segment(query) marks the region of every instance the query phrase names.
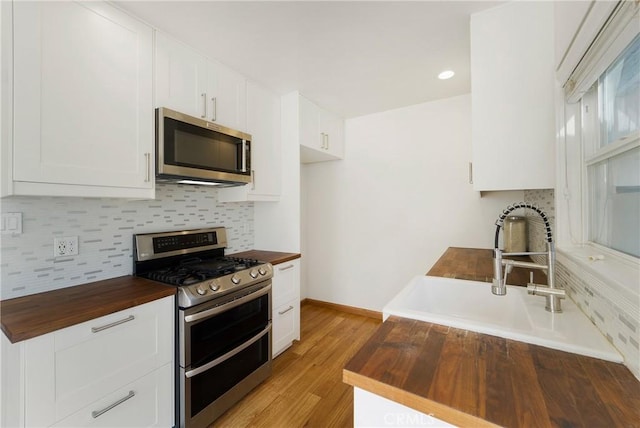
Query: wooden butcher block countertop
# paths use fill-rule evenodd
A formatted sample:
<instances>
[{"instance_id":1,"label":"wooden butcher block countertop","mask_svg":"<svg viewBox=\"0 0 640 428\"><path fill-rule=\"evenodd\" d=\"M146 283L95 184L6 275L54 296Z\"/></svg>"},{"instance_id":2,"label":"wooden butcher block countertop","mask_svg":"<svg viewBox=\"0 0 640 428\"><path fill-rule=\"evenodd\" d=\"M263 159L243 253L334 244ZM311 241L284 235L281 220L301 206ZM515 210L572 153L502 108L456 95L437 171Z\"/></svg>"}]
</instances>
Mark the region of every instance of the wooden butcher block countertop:
<instances>
[{"instance_id":1,"label":"wooden butcher block countertop","mask_svg":"<svg viewBox=\"0 0 640 428\"><path fill-rule=\"evenodd\" d=\"M552 427L640 427L640 383L624 365L479 333L398 317L389 317L344 368L343 380L347 383L459 426ZM479 259L466 262L463 274L475 275L471 266L484 264L482 253L491 258L491 250L471 250ZM450 248L444 255L448 257L466 252ZM446 273L459 274L455 269L446 269ZM485 274L481 272L474 279Z\"/></svg>"},{"instance_id":2,"label":"wooden butcher block countertop","mask_svg":"<svg viewBox=\"0 0 640 428\"><path fill-rule=\"evenodd\" d=\"M469 248L449 247L428 272L427 275L485 282L492 282L493 276L493 250L489 249L479 249ZM533 270L514 267L507 277L507 284L525 286L529 281L529 275L532 270L534 277L534 282L538 284L547 284L546 276L542 271L537 269ZM513 260L532 261L527 257L512 257Z\"/></svg>"},{"instance_id":3,"label":"wooden butcher block countertop","mask_svg":"<svg viewBox=\"0 0 640 428\"><path fill-rule=\"evenodd\" d=\"M9 340L14 343L29 339L113 313L175 294L175 288L134 276L124 276L118 278L110 279L2 301L0 303L0 317L2 330Z\"/></svg>"},{"instance_id":4,"label":"wooden butcher block countertop","mask_svg":"<svg viewBox=\"0 0 640 428\"><path fill-rule=\"evenodd\" d=\"M158 299L175 294L175 288L156 282L133 276L121 277L12 299L0 301L0 318L2 331L12 343L16 343L126 309ZM254 250L233 254L233 256L251 258L269 262L275 265L299 258L301 254Z\"/></svg>"},{"instance_id":5,"label":"wooden butcher block countertop","mask_svg":"<svg viewBox=\"0 0 640 428\"><path fill-rule=\"evenodd\" d=\"M270 251L258 250L251 250L232 254L229 255L235 257L249 258L270 263L273 265L279 264L296 259L302 256L298 253L291 253Z\"/></svg>"}]
</instances>

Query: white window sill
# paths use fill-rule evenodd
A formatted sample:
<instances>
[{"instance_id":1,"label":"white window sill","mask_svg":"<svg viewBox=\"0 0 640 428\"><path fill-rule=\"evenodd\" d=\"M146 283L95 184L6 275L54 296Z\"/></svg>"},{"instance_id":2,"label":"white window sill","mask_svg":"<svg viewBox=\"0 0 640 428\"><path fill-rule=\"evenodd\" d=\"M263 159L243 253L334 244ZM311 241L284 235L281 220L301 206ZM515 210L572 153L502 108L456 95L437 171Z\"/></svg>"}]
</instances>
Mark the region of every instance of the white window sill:
<instances>
[{"instance_id":1,"label":"white window sill","mask_svg":"<svg viewBox=\"0 0 640 428\"><path fill-rule=\"evenodd\" d=\"M640 303L640 260L631 257L621 256L600 247L589 244L581 245L556 247L556 253L557 261L561 263L566 260L578 266L579 270L572 273L578 277L586 280L588 276L593 276L605 284L609 290L600 290L606 295L610 292L614 292L638 310Z\"/></svg>"}]
</instances>

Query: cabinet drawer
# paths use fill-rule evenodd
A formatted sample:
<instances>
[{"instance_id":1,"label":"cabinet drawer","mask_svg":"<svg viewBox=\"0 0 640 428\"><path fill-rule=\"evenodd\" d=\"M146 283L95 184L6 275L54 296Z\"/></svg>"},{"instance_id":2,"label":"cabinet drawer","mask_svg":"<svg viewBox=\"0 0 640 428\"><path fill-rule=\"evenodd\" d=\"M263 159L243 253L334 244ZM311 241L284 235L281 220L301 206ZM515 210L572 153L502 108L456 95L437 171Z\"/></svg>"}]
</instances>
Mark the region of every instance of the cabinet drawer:
<instances>
[{"instance_id":1,"label":"cabinet drawer","mask_svg":"<svg viewBox=\"0 0 640 428\"><path fill-rule=\"evenodd\" d=\"M52 373L49 383L27 372L28 387L26 394L27 411L49 407L54 414L50 416L55 421L59 421L104 396L172 361L173 357L174 317L173 297L167 297L61 330L52 334L52 340L48 342L43 341L43 348L36 347L27 356L28 364L45 366L50 365ZM52 385L45 391L47 385Z\"/></svg>"},{"instance_id":2,"label":"cabinet drawer","mask_svg":"<svg viewBox=\"0 0 640 428\"><path fill-rule=\"evenodd\" d=\"M173 416L173 364L169 363L141 378L124 386L100 399L93 402L65 419L54 425L54 427L171 427L174 421Z\"/></svg>"},{"instance_id":3,"label":"cabinet drawer","mask_svg":"<svg viewBox=\"0 0 640 428\"><path fill-rule=\"evenodd\" d=\"M291 345L296 336L296 321L299 311L299 302L293 300L283 304L283 305L274 308L272 317L273 321L273 333L272 356L275 357Z\"/></svg>"},{"instance_id":4,"label":"cabinet drawer","mask_svg":"<svg viewBox=\"0 0 640 428\"><path fill-rule=\"evenodd\" d=\"M272 282L273 292L273 306L278 307L286 302L296 298L298 296L299 270L299 264L298 260L293 260L288 262L282 263L274 266L274 277Z\"/></svg>"}]
</instances>

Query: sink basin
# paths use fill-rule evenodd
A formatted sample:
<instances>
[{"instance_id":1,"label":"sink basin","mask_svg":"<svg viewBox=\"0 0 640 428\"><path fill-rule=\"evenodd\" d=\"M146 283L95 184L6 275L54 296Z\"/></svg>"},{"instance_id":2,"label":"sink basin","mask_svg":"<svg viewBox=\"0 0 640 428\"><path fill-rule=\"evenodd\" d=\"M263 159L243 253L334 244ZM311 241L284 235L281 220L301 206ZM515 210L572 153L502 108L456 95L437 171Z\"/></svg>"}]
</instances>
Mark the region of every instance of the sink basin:
<instances>
[{"instance_id":1,"label":"sink basin","mask_svg":"<svg viewBox=\"0 0 640 428\"><path fill-rule=\"evenodd\" d=\"M525 287L509 286L506 296L494 296L490 290L490 284L483 282L424 276L416 276L383 309L383 320L392 315L449 326L533 344L619 363L623 362L623 358L573 302L568 298L562 301L563 312L554 314L545 310L545 301L543 297L528 295Z\"/></svg>"}]
</instances>

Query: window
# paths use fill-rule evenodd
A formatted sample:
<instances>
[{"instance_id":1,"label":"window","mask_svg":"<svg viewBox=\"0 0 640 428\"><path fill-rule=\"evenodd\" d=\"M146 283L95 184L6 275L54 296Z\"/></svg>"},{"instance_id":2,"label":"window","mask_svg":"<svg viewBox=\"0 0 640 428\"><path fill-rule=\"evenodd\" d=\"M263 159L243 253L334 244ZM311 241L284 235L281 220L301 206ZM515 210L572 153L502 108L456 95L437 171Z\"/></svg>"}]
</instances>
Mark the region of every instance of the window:
<instances>
[{"instance_id":1,"label":"window","mask_svg":"<svg viewBox=\"0 0 640 428\"><path fill-rule=\"evenodd\" d=\"M586 170L586 215L588 219L587 236L590 241L636 257L640 257L640 35L636 37L598 79L582 98L582 132L584 155L584 166Z\"/></svg>"}]
</instances>

